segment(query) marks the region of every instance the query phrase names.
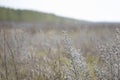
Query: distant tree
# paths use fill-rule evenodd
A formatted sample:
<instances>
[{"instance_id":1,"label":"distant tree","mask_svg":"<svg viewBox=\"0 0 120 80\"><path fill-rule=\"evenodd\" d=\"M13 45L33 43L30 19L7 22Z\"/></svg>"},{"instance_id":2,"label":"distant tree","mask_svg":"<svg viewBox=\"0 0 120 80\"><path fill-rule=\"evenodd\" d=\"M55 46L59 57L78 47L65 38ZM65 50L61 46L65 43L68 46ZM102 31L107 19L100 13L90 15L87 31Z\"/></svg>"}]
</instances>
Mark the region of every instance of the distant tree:
<instances>
[{"instance_id":1,"label":"distant tree","mask_svg":"<svg viewBox=\"0 0 120 80\"><path fill-rule=\"evenodd\" d=\"M22 21L22 11L21 10L17 10L18 20L18 21Z\"/></svg>"}]
</instances>

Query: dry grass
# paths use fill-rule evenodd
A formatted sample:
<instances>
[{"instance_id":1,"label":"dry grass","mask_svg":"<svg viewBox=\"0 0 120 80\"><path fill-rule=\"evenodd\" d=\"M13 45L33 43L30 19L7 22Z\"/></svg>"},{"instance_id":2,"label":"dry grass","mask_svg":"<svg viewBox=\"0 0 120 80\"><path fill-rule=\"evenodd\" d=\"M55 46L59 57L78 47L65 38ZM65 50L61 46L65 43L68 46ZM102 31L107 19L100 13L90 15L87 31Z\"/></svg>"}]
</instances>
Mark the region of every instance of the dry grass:
<instances>
[{"instance_id":1,"label":"dry grass","mask_svg":"<svg viewBox=\"0 0 120 80\"><path fill-rule=\"evenodd\" d=\"M68 55L66 50L64 46L65 46L65 44L63 40L64 36L62 32L63 31L51 30L47 31L47 32L40 29L41 30L34 30L34 34L31 30L21 29L1 29L0 32L0 80L82 80L80 79L86 80L97 80L98 78L96 74L95 75L94 65L94 61L100 62L99 61L99 53L96 47L97 46L97 42L96 41L100 40L105 42L110 39L113 39L113 33L115 32L109 32L112 31L108 29L107 32L103 28L103 33L101 34L99 30L100 29L90 30L90 31L87 29L79 30L75 32L69 32L68 30L68 36L71 36L72 41L73 45L72 45L78 52L78 53L82 54L82 57L84 57L88 66L89 70L88 73L90 74L90 78L88 79L88 75L85 75L87 77L79 77L83 75L82 71L84 71L84 70L80 70L79 75L74 72L75 69L73 69L74 65L72 62L73 59ZM84 62L83 60L82 64ZM6 71L7 68L7 73ZM14 60L13 58L14 56Z\"/></svg>"}]
</instances>

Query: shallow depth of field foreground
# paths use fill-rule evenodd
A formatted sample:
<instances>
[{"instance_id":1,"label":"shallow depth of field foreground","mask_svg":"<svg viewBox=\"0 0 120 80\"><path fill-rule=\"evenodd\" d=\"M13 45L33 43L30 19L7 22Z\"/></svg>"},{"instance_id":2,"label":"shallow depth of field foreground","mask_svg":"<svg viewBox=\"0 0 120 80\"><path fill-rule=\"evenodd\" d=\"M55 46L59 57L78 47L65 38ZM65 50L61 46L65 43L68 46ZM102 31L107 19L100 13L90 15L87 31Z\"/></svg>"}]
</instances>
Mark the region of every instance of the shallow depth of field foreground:
<instances>
[{"instance_id":1,"label":"shallow depth of field foreground","mask_svg":"<svg viewBox=\"0 0 120 80\"><path fill-rule=\"evenodd\" d=\"M95 27L82 27L74 30L72 29L65 29L61 30L55 29L54 28L45 30L40 28L6 28L4 27L0 29L0 80L120 80L120 32L119 28L114 28L105 27L107 28Z\"/></svg>"}]
</instances>

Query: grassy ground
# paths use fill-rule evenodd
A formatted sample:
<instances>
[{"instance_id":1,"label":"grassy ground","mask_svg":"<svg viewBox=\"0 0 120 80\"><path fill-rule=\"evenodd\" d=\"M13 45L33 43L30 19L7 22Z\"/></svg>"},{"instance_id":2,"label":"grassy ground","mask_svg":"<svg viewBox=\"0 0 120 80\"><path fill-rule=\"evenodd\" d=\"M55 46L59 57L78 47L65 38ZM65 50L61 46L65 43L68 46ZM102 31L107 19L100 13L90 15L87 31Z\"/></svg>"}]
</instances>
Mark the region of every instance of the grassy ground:
<instances>
[{"instance_id":1,"label":"grassy ground","mask_svg":"<svg viewBox=\"0 0 120 80\"><path fill-rule=\"evenodd\" d=\"M1 77L0 78L2 80L12 80L65 80L67 74L73 75L74 79L75 77L75 76L71 70L71 61L70 56L65 53L67 53L64 47L65 43L64 45L63 39L64 35L63 35L62 31L53 30L45 31L45 32L40 29L35 30L35 32L34 33L30 33L31 30L27 30L27 33L25 29L16 29L12 28L14 29L4 29L6 30L1 29L0 34L0 73ZM112 39L112 34L106 33L106 30L102 29L104 33L100 34L101 33L96 33L99 31L90 31L83 29L84 30L79 30L76 32L68 32L68 35L72 37L71 38L73 45L78 51L81 50L80 53L81 54L82 53L85 58L89 68L90 68L90 71L89 72L92 76L91 80L97 80L97 78L94 72L93 63L95 61L99 62L98 53L97 48L96 50L97 43L96 45L96 40L100 39L105 41L106 40L105 37L111 35L111 37L108 37ZM12 52L10 50L11 48ZM7 69L7 73L6 71ZM6 77L7 75L7 79Z\"/></svg>"}]
</instances>

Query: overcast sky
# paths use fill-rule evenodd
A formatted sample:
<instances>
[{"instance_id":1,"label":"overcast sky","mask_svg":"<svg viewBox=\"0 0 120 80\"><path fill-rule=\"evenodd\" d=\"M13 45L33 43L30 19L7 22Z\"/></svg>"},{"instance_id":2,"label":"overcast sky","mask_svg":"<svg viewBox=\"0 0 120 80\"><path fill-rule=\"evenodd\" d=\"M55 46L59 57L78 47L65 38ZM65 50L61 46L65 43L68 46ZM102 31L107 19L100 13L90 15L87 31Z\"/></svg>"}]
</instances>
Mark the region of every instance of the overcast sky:
<instances>
[{"instance_id":1,"label":"overcast sky","mask_svg":"<svg viewBox=\"0 0 120 80\"><path fill-rule=\"evenodd\" d=\"M96 21L109 21L120 22L120 0L0 0L0 6L11 7L11 8L22 9L27 9L40 11L44 12L51 13L62 16L83 20Z\"/></svg>"}]
</instances>

